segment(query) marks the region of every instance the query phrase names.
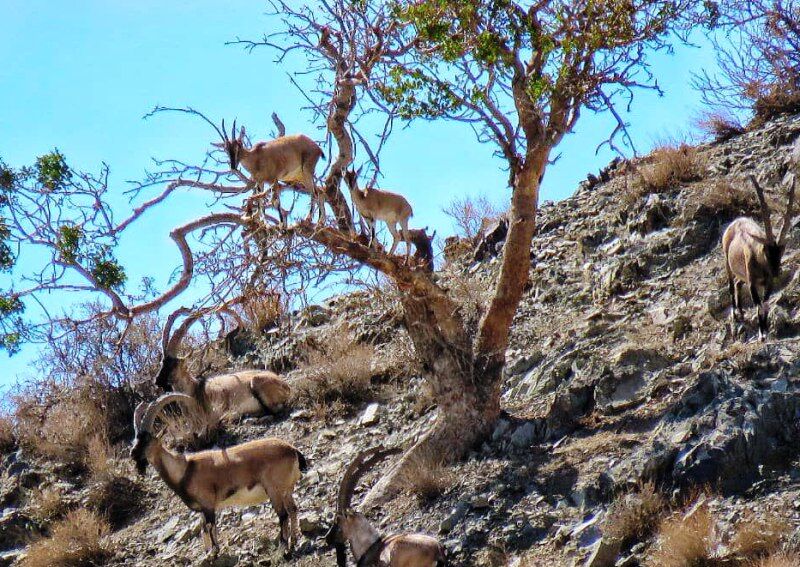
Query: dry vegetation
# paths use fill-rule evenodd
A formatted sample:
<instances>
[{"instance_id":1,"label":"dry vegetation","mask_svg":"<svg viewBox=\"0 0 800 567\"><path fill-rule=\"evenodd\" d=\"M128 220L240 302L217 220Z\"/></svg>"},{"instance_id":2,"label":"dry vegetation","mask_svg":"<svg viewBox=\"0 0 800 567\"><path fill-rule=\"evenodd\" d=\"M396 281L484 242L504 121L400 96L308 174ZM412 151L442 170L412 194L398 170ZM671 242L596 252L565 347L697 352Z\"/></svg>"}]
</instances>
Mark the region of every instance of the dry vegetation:
<instances>
[{"instance_id":1,"label":"dry vegetation","mask_svg":"<svg viewBox=\"0 0 800 567\"><path fill-rule=\"evenodd\" d=\"M440 458L435 455L422 455L412 460L411 465L401 479L402 486L405 492L415 497L420 505L429 505L455 485L456 477L452 469L446 466Z\"/></svg>"},{"instance_id":2,"label":"dry vegetation","mask_svg":"<svg viewBox=\"0 0 800 567\"><path fill-rule=\"evenodd\" d=\"M493 222L505 214L507 209L493 203L484 195L476 197L466 196L462 198L456 198L441 210L452 220L457 236L473 241Z\"/></svg>"},{"instance_id":3,"label":"dry vegetation","mask_svg":"<svg viewBox=\"0 0 800 567\"><path fill-rule=\"evenodd\" d=\"M293 386L296 399L305 406L326 405L339 401L348 404L355 404L371 399L373 394L371 378L377 374L375 366L376 350L374 346L355 342L351 337L344 335L308 352L307 359L299 370L300 377Z\"/></svg>"},{"instance_id":4,"label":"dry vegetation","mask_svg":"<svg viewBox=\"0 0 800 567\"><path fill-rule=\"evenodd\" d=\"M26 496L28 514L40 524L44 525L49 523L65 514L68 508L68 503L64 500L64 496L58 488L51 486L49 487L32 489Z\"/></svg>"},{"instance_id":5,"label":"dry vegetation","mask_svg":"<svg viewBox=\"0 0 800 567\"><path fill-rule=\"evenodd\" d=\"M718 143L726 141L744 133L745 129L738 120L731 112L727 112L723 110L706 112L696 120L696 125L699 130L711 138L713 141Z\"/></svg>"},{"instance_id":6,"label":"dry vegetation","mask_svg":"<svg viewBox=\"0 0 800 567\"><path fill-rule=\"evenodd\" d=\"M751 513L737 524L734 534L729 545L732 555L743 560L756 559L778 551L785 538L791 533L792 527L786 520L776 515L771 515L767 518L757 518Z\"/></svg>"},{"instance_id":7,"label":"dry vegetation","mask_svg":"<svg viewBox=\"0 0 800 567\"><path fill-rule=\"evenodd\" d=\"M703 567L712 565L714 523L706 503L700 503L691 508L687 512L677 513L663 520L659 528L658 547L652 557L651 566L656 567Z\"/></svg>"},{"instance_id":8,"label":"dry vegetation","mask_svg":"<svg viewBox=\"0 0 800 567\"><path fill-rule=\"evenodd\" d=\"M17 442L14 430L14 423L11 416L0 413L0 455L11 452L16 448Z\"/></svg>"},{"instance_id":9,"label":"dry vegetation","mask_svg":"<svg viewBox=\"0 0 800 567\"><path fill-rule=\"evenodd\" d=\"M105 559L110 555L110 549L102 539L111 532L107 522L99 515L91 511L83 509L77 509L67 514L65 518L52 526L50 536L36 542L29 547L26 557L22 562L23 567L51 567L55 566L70 567L78 567L102 564Z\"/></svg>"},{"instance_id":10,"label":"dry vegetation","mask_svg":"<svg viewBox=\"0 0 800 567\"><path fill-rule=\"evenodd\" d=\"M665 498L656 490L654 483L645 483L636 492L620 495L612 505L605 521L604 535L618 542L624 549L637 542L647 539L654 531L662 517L667 506Z\"/></svg>"},{"instance_id":11,"label":"dry vegetation","mask_svg":"<svg viewBox=\"0 0 800 567\"><path fill-rule=\"evenodd\" d=\"M627 183L624 191L621 196L625 207L630 207L646 195L677 189L680 185L698 180L702 178L703 165L698 153L697 149L684 143L678 144L664 144L656 148L644 162L637 167L638 174L632 183Z\"/></svg>"}]
</instances>

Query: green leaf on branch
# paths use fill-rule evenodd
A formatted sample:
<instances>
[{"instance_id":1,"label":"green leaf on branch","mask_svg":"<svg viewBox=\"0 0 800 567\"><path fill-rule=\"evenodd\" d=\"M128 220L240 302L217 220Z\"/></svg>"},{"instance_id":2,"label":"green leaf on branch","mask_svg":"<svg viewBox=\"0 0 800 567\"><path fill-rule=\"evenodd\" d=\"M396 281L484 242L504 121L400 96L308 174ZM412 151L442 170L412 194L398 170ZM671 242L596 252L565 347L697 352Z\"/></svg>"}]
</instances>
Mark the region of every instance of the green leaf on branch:
<instances>
[{"instance_id":1,"label":"green leaf on branch","mask_svg":"<svg viewBox=\"0 0 800 567\"><path fill-rule=\"evenodd\" d=\"M57 149L50 153L38 157L36 166L38 182L47 189L54 190L62 187L71 180L72 174L67 164L64 156Z\"/></svg>"},{"instance_id":2,"label":"green leaf on branch","mask_svg":"<svg viewBox=\"0 0 800 567\"><path fill-rule=\"evenodd\" d=\"M105 256L95 256L93 259L93 264L91 272L97 283L101 288L110 289L118 289L122 288L127 279L124 269L113 257Z\"/></svg>"},{"instance_id":3,"label":"green leaf on branch","mask_svg":"<svg viewBox=\"0 0 800 567\"><path fill-rule=\"evenodd\" d=\"M78 256L81 240L84 234L82 228L78 225L63 225L58 229L57 248L63 261L70 264L76 264L78 260Z\"/></svg>"}]
</instances>

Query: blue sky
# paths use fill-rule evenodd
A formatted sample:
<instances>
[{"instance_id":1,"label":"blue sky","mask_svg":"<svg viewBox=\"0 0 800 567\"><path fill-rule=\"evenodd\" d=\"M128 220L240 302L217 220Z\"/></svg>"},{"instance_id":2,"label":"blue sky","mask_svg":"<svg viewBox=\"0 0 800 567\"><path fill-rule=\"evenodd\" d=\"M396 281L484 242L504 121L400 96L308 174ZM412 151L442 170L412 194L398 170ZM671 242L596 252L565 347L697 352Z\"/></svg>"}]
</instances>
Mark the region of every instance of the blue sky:
<instances>
[{"instance_id":1,"label":"blue sky","mask_svg":"<svg viewBox=\"0 0 800 567\"><path fill-rule=\"evenodd\" d=\"M129 206L123 194L126 180L140 178L154 156L199 160L214 137L207 125L175 114L145 121L140 118L156 105L194 106L214 118L237 116L255 138L265 138L271 130L270 113L277 111L290 131L303 131L319 139L323 138L300 109L302 101L286 79L286 69L274 65L270 52L259 49L251 54L224 43L238 37L256 39L278 23L264 16L264 1L212 2L207 0L114 2L103 1L3 0L0 7L3 32L0 36L0 155L11 167L32 163L36 156L58 147L76 169L97 170L102 161L110 164L113 200L120 208L116 218L123 218ZM455 197L484 194L501 203L508 199L507 177L489 147L477 144L466 125L419 122L406 129L397 128L383 155L384 187L405 194L415 208L414 226L430 226L445 235L452 231L440 209ZM710 49L679 48L674 55L654 55L654 68L666 97L641 92L627 118L640 153L655 142L691 131L692 119L700 109L699 96L689 87L691 72L714 65ZM168 230L208 210L209 197L185 191L148 216L124 238L119 255L133 282L150 274L161 288L180 257L168 237ZM542 200L558 200L570 195L588 172L595 172L614 156L607 150L595 156L595 149L611 128L610 119L585 113L575 131L556 149L563 157L548 169L541 193ZM12 359L0 352L0 386L25 373L37 350L30 346ZM53 297L49 300L65 306L77 298Z\"/></svg>"}]
</instances>

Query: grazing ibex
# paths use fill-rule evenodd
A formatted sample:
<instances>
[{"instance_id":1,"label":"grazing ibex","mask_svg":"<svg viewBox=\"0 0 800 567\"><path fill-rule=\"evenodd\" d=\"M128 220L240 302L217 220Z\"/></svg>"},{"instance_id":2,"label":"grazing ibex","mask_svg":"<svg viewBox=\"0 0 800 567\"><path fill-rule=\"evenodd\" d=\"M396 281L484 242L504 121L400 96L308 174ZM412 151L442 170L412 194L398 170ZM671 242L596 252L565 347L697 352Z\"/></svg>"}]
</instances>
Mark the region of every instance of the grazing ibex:
<instances>
[{"instance_id":1,"label":"grazing ibex","mask_svg":"<svg viewBox=\"0 0 800 567\"><path fill-rule=\"evenodd\" d=\"M221 415L236 416L270 414L280 413L287 406L291 393L290 387L280 376L267 370L244 370L198 379L190 375L187 358L178 356L179 347L190 327L200 316L200 312L188 316L170 338L170 331L176 313L170 317L165 325L162 341L163 355L161 367L155 379L156 385L166 391L173 389L188 395L195 399L204 410Z\"/></svg>"},{"instance_id":2,"label":"grazing ibex","mask_svg":"<svg viewBox=\"0 0 800 567\"><path fill-rule=\"evenodd\" d=\"M759 337L764 340L768 330L768 301L772 293L775 280L780 276L781 262L791 222L795 188L795 175L792 176L792 183L788 193L786 209L779 237L775 240L770 218L770 212L761 187L752 174L749 179L755 189L760 205L764 229L752 218L744 217L738 218L729 225L723 234L722 243L728 280L733 303L731 313L735 321L737 312L742 318L741 288L746 284L758 313Z\"/></svg>"},{"instance_id":3,"label":"grazing ibex","mask_svg":"<svg viewBox=\"0 0 800 567\"><path fill-rule=\"evenodd\" d=\"M388 254L393 254L400 240L406 241L406 259L410 255L410 239L408 225L408 220L413 214L412 208L408 202L402 195L369 187L363 191L358 188L356 172L349 170L343 175L349 188L352 200L356 208L370 229L370 246L375 238L375 220L383 220L394 239ZM399 223L402 231L402 240L397 230L396 223Z\"/></svg>"},{"instance_id":4,"label":"grazing ibex","mask_svg":"<svg viewBox=\"0 0 800 567\"><path fill-rule=\"evenodd\" d=\"M318 144L308 137L302 134L285 135L269 141L257 142L249 148L245 148L245 129L242 125L237 137L235 121L229 138L223 121L221 133L224 142L214 145L225 150L229 158L231 170L236 170L240 163L247 170L258 187L259 192L263 191L265 182L272 187L272 204L278 211L282 224L286 222L285 213L280 205L280 189L277 182L299 183L312 199L308 219L312 218L315 205L319 206L319 221L325 220L324 196L316 186L314 176L318 160L324 155Z\"/></svg>"},{"instance_id":5,"label":"grazing ibex","mask_svg":"<svg viewBox=\"0 0 800 567\"><path fill-rule=\"evenodd\" d=\"M164 407L173 402L184 402L191 408L196 408L194 399L183 394L172 393L162 396L151 403L143 402L137 406L134 415L135 438L130 453L140 475L144 474L148 463L153 466L164 481L189 508L204 515L203 537L206 548L214 554L218 553L218 537L215 523L217 511L224 507L256 505L269 500L279 518L280 530L280 542L284 545L287 554L291 553L299 533L297 509L292 493L295 485L307 467L306 459L294 446L275 437L255 440L224 449L207 450L193 453L183 453L166 449L152 430L156 417Z\"/></svg>"},{"instance_id":6,"label":"grazing ibex","mask_svg":"<svg viewBox=\"0 0 800 567\"><path fill-rule=\"evenodd\" d=\"M403 534L383 536L371 525L364 515L351 509L351 500L358 481L371 467L388 456L400 452L400 449L385 449L379 445L360 453L346 470L339 489L336 513L333 524L325 536L327 543L335 548L338 567L345 567L347 563L345 546L347 542L359 567L379 566L398 567L441 567L447 565L445 548L433 537L422 534Z\"/></svg>"}]
</instances>

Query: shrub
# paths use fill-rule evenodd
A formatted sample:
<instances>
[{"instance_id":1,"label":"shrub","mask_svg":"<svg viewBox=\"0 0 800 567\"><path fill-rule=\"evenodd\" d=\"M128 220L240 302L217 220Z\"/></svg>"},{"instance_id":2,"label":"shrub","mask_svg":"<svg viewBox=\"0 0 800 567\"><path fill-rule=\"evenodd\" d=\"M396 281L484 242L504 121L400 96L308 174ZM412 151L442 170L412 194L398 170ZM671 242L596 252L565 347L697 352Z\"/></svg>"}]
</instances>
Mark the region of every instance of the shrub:
<instances>
[{"instance_id":1,"label":"shrub","mask_svg":"<svg viewBox=\"0 0 800 567\"><path fill-rule=\"evenodd\" d=\"M14 432L14 423L10 415L0 414L0 455L12 452L16 448L17 442L16 436Z\"/></svg>"},{"instance_id":2,"label":"shrub","mask_svg":"<svg viewBox=\"0 0 800 567\"><path fill-rule=\"evenodd\" d=\"M713 542L712 543L713 520L706 504L702 503L694 506L688 513L674 515L661 523L658 533L658 547L653 556L652 563L653 567L711 567Z\"/></svg>"},{"instance_id":3,"label":"shrub","mask_svg":"<svg viewBox=\"0 0 800 567\"><path fill-rule=\"evenodd\" d=\"M54 487L48 487L44 488L37 488L31 491L27 497L27 513L40 524L44 525L61 516L67 511L68 506L61 491Z\"/></svg>"},{"instance_id":4,"label":"shrub","mask_svg":"<svg viewBox=\"0 0 800 567\"><path fill-rule=\"evenodd\" d=\"M777 553L752 564L753 567L797 567L800 563L800 553L786 552L788 553Z\"/></svg>"},{"instance_id":5,"label":"shrub","mask_svg":"<svg viewBox=\"0 0 800 567\"><path fill-rule=\"evenodd\" d=\"M657 193L666 191L684 183L698 180L701 175L701 168L696 149L685 144L675 145L664 145L654 150L651 155L651 163L640 170L642 184L647 193Z\"/></svg>"},{"instance_id":6,"label":"shrub","mask_svg":"<svg viewBox=\"0 0 800 567\"><path fill-rule=\"evenodd\" d=\"M116 530L124 526L131 518L136 516L142 509L142 504L145 494L141 487L135 482L124 476L114 475L98 481L91 488L87 501L87 506L92 510L108 520L112 528Z\"/></svg>"},{"instance_id":7,"label":"shrub","mask_svg":"<svg viewBox=\"0 0 800 567\"><path fill-rule=\"evenodd\" d=\"M706 113L699 118L696 123L697 127L705 134L709 136L716 142L724 142L729 140L744 133L745 129L738 120L733 113L721 111L712 111Z\"/></svg>"},{"instance_id":8,"label":"shrub","mask_svg":"<svg viewBox=\"0 0 800 567\"><path fill-rule=\"evenodd\" d=\"M751 559L763 557L778 550L783 540L791 531L791 527L785 519L775 516L771 516L765 519L756 518L751 514L744 518L736 525L735 532L729 546L733 554L742 559Z\"/></svg>"},{"instance_id":9,"label":"shrub","mask_svg":"<svg viewBox=\"0 0 800 567\"><path fill-rule=\"evenodd\" d=\"M351 339L334 340L308 353L307 361L301 366L300 373L301 377L294 385L295 396L297 400L308 405L331 403L338 400L352 404L368 400L372 397L371 379L375 373L373 366L376 356L376 350L374 346L357 343Z\"/></svg>"},{"instance_id":10,"label":"shrub","mask_svg":"<svg viewBox=\"0 0 800 567\"><path fill-rule=\"evenodd\" d=\"M501 207L492 203L487 197L482 195L477 197L466 196L462 198L456 198L441 210L452 219L457 236L470 240L475 240L489 224L505 214L505 210Z\"/></svg>"},{"instance_id":11,"label":"shrub","mask_svg":"<svg viewBox=\"0 0 800 567\"><path fill-rule=\"evenodd\" d=\"M110 555L110 551L107 545L103 542L103 538L110 533L110 528L107 522L100 516L95 513L85 509L77 509L67 514L65 518L52 526L51 535L32 544L22 562L23 567L51 567L55 566L72 567L78 567L102 564Z\"/></svg>"},{"instance_id":12,"label":"shrub","mask_svg":"<svg viewBox=\"0 0 800 567\"><path fill-rule=\"evenodd\" d=\"M646 482L637 491L619 496L612 505L605 521L604 535L619 542L623 548L645 539L651 535L657 526L666 508L666 502L663 496L656 491L654 484Z\"/></svg>"},{"instance_id":13,"label":"shrub","mask_svg":"<svg viewBox=\"0 0 800 567\"><path fill-rule=\"evenodd\" d=\"M776 84L768 89L753 102L753 118L749 125L752 128L760 127L767 122L779 116L789 114L795 114L800 112L800 91L794 85Z\"/></svg>"},{"instance_id":14,"label":"shrub","mask_svg":"<svg viewBox=\"0 0 800 567\"><path fill-rule=\"evenodd\" d=\"M405 492L416 497L420 504L429 504L438 498L454 485L455 476L452 470L444 464L443 459L435 455L422 455L412 458L400 481Z\"/></svg>"}]
</instances>

